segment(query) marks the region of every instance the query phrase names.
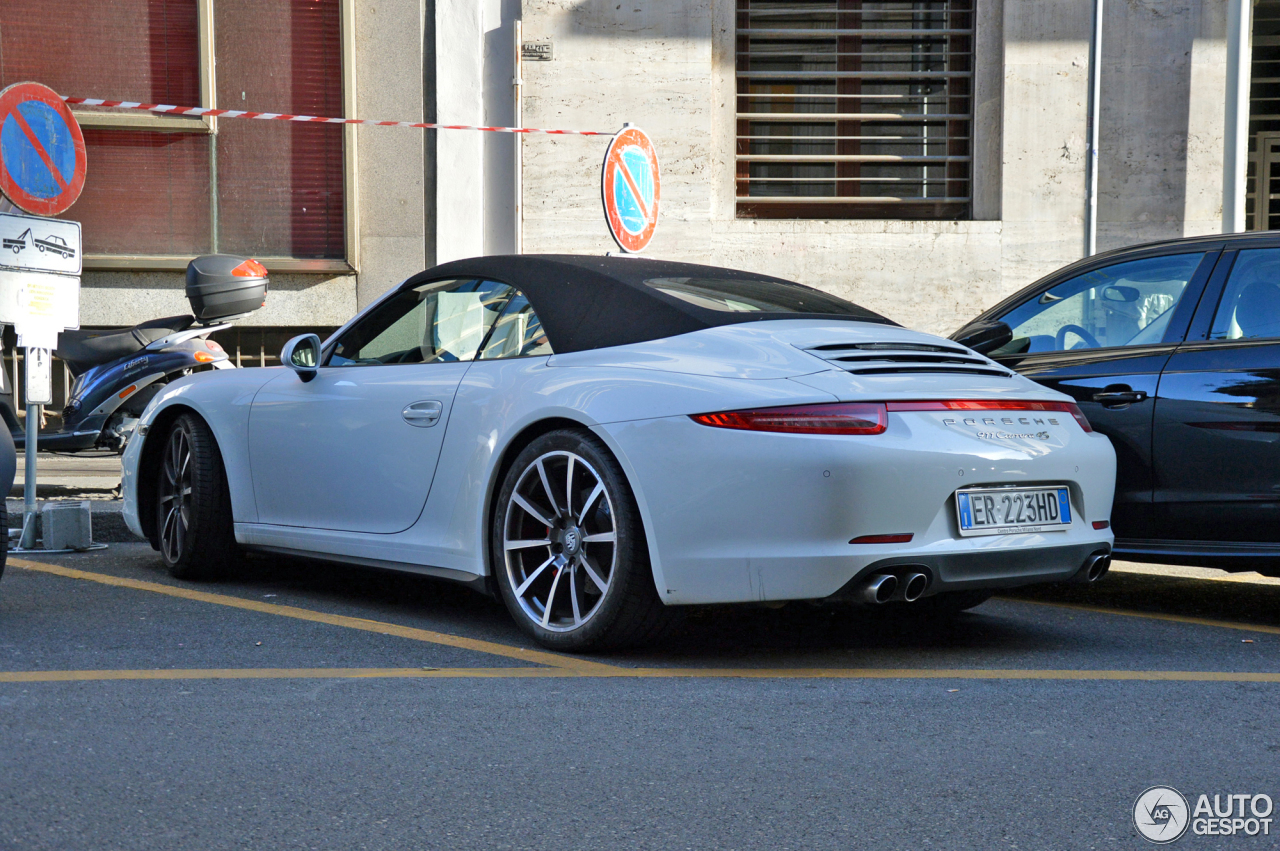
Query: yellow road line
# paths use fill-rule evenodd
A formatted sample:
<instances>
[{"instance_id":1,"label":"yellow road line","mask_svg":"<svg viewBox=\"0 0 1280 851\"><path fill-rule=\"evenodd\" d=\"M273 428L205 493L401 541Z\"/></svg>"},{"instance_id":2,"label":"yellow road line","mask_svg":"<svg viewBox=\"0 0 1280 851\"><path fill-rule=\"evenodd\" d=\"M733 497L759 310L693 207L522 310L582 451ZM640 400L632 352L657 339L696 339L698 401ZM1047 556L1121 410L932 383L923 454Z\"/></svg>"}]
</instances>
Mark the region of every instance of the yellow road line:
<instances>
[{"instance_id":1,"label":"yellow road line","mask_svg":"<svg viewBox=\"0 0 1280 851\"><path fill-rule=\"evenodd\" d=\"M614 666L549 652L522 648L476 639L360 618L324 613L291 606L263 602L232 596L85 571L62 566L11 558L7 563L13 567L112 586L151 592L179 598L403 638L561 668L578 672L603 674L618 669Z\"/></svg>"},{"instance_id":2,"label":"yellow road line","mask_svg":"<svg viewBox=\"0 0 1280 851\"><path fill-rule=\"evenodd\" d=\"M1185 624L1280 635L1280 627L1233 622L1187 616L1176 615L1062 602L1054 602L1003 596L998 598L1010 602L1023 603L1082 611L1093 613L1150 619Z\"/></svg>"},{"instance_id":3,"label":"yellow road line","mask_svg":"<svg viewBox=\"0 0 1280 851\"><path fill-rule=\"evenodd\" d=\"M510 667L502 668L316 668L107 670L0 672L0 683L70 682L124 680L285 679L565 678L570 677L622 678L755 679L895 679L1108 681L1280 683L1280 673L1256 672L1124 670L977 669L783 668L613 668L596 672L547 667Z\"/></svg>"}]
</instances>

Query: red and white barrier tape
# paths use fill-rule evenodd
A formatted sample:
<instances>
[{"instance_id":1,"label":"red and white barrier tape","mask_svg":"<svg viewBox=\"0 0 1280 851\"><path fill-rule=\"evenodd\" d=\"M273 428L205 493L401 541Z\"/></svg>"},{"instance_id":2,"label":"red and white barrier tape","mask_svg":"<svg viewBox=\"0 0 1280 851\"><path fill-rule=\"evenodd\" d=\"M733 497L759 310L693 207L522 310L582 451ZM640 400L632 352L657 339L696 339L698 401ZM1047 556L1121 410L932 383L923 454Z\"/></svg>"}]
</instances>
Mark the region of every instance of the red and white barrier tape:
<instances>
[{"instance_id":1,"label":"red and white barrier tape","mask_svg":"<svg viewBox=\"0 0 1280 851\"><path fill-rule=\"evenodd\" d=\"M277 120L307 123L344 124L400 127L445 130L470 130L507 133L594 136L615 136L617 131L594 131L438 124L421 122L387 121L312 116L197 107L182 107L171 105L70 97L63 96L63 100L70 105L79 105L131 109L175 115L207 116L261 120Z\"/></svg>"}]
</instances>

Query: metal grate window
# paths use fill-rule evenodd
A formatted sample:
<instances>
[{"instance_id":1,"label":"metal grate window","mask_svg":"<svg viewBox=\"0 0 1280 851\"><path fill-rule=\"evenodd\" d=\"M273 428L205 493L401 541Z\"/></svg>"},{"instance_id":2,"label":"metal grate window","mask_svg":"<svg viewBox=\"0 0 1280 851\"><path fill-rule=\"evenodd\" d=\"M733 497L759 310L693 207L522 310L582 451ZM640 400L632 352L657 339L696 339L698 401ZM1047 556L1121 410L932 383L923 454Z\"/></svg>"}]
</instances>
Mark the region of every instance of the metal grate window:
<instances>
[{"instance_id":1,"label":"metal grate window","mask_svg":"<svg viewBox=\"0 0 1280 851\"><path fill-rule=\"evenodd\" d=\"M737 0L737 209L739 217L824 218L962 219L970 216L972 95L973 0L927 0L923 2L872 2L868 0Z\"/></svg>"},{"instance_id":2,"label":"metal grate window","mask_svg":"<svg viewBox=\"0 0 1280 851\"><path fill-rule=\"evenodd\" d=\"M1280 230L1280 3L1276 0L1261 0L1253 6L1252 31L1252 54L1250 88L1249 145L1246 185L1246 230Z\"/></svg>"}]
</instances>

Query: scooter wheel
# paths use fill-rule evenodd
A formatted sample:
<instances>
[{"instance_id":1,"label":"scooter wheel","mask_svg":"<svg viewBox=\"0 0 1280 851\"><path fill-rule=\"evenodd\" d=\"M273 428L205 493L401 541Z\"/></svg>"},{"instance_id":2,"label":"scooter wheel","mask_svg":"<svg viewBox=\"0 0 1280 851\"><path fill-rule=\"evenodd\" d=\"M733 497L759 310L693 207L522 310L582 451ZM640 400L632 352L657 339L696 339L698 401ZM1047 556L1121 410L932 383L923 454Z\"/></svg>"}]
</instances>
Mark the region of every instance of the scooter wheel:
<instances>
[{"instance_id":1,"label":"scooter wheel","mask_svg":"<svg viewBox=\"0 0 1280 851\"><path fill-rule=\"evenodd\" d=\"M215 579L231 565L239 554L234 535L230 501L224 468L215 438L206 423L194 414L183 414L172 423L163 445L156 491L156 527L161 557L174 578L193 580Z\"/></svg>"}]
</instances>

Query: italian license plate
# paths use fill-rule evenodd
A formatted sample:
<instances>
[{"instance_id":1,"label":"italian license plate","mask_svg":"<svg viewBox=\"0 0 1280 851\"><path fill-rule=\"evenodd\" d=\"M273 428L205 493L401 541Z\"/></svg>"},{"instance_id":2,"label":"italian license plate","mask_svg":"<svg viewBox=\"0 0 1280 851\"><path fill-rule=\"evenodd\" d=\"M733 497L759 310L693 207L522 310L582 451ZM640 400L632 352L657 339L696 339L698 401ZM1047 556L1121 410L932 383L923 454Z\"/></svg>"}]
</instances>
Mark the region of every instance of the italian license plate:
<instances>
[{"instance_id":1,"label":"italian license plate","mask_svg":"<svg viewBox=\"0 0 1280 851\"><path fill-rule=\"evenodd\" d=\"M1000 535L1033 532L1063 530L1072 523L1069 490L1066 486L1047 486L1049 487L968 489L955 492L961 536Z\"/></svg>"}]
</instances>

